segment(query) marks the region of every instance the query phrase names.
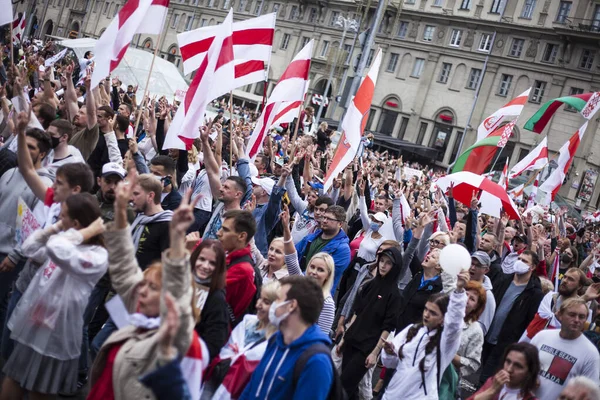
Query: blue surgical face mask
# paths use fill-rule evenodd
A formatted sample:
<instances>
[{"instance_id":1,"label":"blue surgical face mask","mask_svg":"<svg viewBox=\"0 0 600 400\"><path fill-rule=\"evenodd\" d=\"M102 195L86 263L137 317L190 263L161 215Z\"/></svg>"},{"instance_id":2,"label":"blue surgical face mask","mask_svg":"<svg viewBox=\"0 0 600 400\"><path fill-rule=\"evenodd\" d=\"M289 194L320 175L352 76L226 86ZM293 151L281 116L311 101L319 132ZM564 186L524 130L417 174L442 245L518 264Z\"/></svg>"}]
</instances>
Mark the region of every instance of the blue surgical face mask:
<instances>
[{"instance_id":1,"label":"blue surgical face mask","mask_svg":"<svg viewBox=\"0 0 600 400\"><path fill-rule=\"evenodd\" d=\"M379 223L375 222L371 222L370 227L370 229L374 232L378 232L378 231L380 227Z\"/></svg>"}]
</instances>

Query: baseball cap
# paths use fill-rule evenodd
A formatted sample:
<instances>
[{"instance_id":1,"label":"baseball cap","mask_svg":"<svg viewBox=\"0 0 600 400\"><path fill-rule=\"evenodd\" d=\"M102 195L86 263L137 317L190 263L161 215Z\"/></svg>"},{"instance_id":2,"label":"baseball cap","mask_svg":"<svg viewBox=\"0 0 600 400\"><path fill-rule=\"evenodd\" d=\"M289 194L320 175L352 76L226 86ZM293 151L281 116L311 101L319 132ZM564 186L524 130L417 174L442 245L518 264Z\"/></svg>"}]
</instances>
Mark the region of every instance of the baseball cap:
<instances>
[{"instance_id":1,"label":"baseball cap","mask_svg":"<svg viewBox=\"0 0 600 400\"><path fill-rule=\"evenodd\" d=\"M515 235L513 239L514 240L519 240L523 243L526 244L528 243L528 239L526 235L522 234L518 235Z\"/></svg>"},{"instance_id":2,"label":"baseball cap","mask_svg":"<svg viewBox=\"0 0 600 400\"><path fill-rule=\"evenodd\" d=\"M256 185L260 186L270 195L271 195L275 182L273 179L269 178L261 178L254 176L251 179L253 184Z\"/></svg>"},{"instance_id":3,"label":"baseball cap","mask_svg":"<svg viewBox=\"0 0 600 400\"><path fill-rule=\"evenodd\" d=\"M386 222L388 218L386 214L382 212L378 212L374 214L373 213L372 218L379 222L384 223Z\"/></svg>"},{"instance_id":4,"label":"baseball cap","mask_svg":"<svg viewBox=\"0 0 600 400\"><path fill-rule=\"evenodd\" d=\"M109 162L104 165L102 169L102 177L105 177L114 174L118 175L123 180L126 174L126 170L117 163L113 162Z\"/></svg>"},{"instance_id":5,"label":"baseball cap","mask_svg":"<svg viewBox=\"0 0 600 400\"><path fill-rule=\"evenodd\" d=\"M480 262L482 266L490 266L491 262L489 255L483 251L475 251L471 256L471 258L475 258L476 259Z\"/></svg>"}]
</instances>

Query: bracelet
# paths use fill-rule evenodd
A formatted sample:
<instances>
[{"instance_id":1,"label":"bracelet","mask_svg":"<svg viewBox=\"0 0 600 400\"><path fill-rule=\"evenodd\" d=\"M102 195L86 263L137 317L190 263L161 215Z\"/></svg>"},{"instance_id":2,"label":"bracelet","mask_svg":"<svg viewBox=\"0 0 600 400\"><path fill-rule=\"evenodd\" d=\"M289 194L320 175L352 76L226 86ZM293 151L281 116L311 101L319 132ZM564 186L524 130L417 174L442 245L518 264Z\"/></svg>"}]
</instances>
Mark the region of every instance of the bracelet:
<instances>
[{"instance_id":1,"label":"bracelet","mask_svg":"<svg viewBox=\"0 0 600 400\"><path fill-rule=\"evenodd\" d=\"M290 240L284 240L284 244L291 243L293 240L293 238L288 239Z\"/></svg>"}]
</instances>

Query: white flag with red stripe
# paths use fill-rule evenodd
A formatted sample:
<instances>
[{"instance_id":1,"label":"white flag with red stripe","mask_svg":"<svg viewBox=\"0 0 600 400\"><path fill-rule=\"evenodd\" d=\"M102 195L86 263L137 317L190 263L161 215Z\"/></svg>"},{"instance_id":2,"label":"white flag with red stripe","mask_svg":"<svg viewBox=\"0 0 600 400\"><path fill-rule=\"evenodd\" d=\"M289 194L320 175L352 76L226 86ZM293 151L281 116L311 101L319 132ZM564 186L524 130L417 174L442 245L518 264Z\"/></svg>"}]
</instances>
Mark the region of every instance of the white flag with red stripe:
<instances>
[{"instance_id":1,"label":"white flag with red stripe","mask_svg":"<svg viewBox=\"0 0 600 400\"><path fill-rule=\"evenodd\" d=\"M531 88L528 90L513 99L484 120L479 126L477 132L477 138L476 142L480 141L499 128L502 123L514 119L520 115L528 99Z\"/></svg>"},{"instance_id":2,"label":"white flag with red stripe","mask_svg":"<svg viewBox=\"0 0 600 400\"><path fill-rule=\"evenodd\" d=\"M382 52L380 48L367 74L362 81L353 99L341 124L342 133L340 138L328 172L324 179L324 192L326 192L333 182L334 178L345 169L348 164L353 160L358 151L367 121L381 63L382 57Z\"/></svg>"},{"instance_id":3,"label":"white flag with red stripe","mask_svg":"<svg viewBox=\"0 0 600 400\"><path fill-rule=\"evenodd\" d=\"M298 116L300 111L304 105L304 100L306 97L307 92L310 85L310 80L307 80L305 86L303 100L299 100L286 102L283 102L280 106L271 126L276 126L280 124L293 122Z\"/></svg>"},{"instance_id":4,"label":"white flag with red stripe","mask_svg":"<svg viewBox=\"0 0 600 400\"><path fill-rule=\"evenodd\" d=\"M267 100L265 107L249 139L246 152L249 158L254 159L259 152L265 137L273 123L276 116L285 109L290 102L303 101L310 68L313 46L313 40L311 40L294 58L281 77L278 83Z\"/></svg>"},{"instance_id":5,"label":"white flag with red stripe","mask_svg":"<svg viewBox=\"0 0 600 400\"><path fill-rule=\"evenodd\" d=\"M95 65L91 80L91 87L94 88L118 66L135 34L161 34L168 9L169 0L128 0L124 5L99 39L94 47Z\"/></svg>"},{"instance_id":6,"label":"white flag with red stripe","mask_svg":"<svg viewBox=\"0 0 600 400\"><path fill-rule=\"evenodd\" d=\"M579 146L583 138L588 122L586 121L572 137L563 145L559 151L559 155L557 161L558 166L544 182L539 189L550 195L550 199L553 201L563 183L563 182Z\"/></svg>"},{"instance_id":7,"label":"white flag with red stripe","mask_svg":"<svg viewBox=\"0 0 600 400\"><path fill-rule=\"evenodd\" d=\"M234 70L234 58L232 42L232 26L233 14L231 9L224 22L217 26L221 29L216 32L215 38L187 91L184 100L179 107L166 135L163 149L183 149L190 146L195 139L199 137L199 129L204 119L206 108L210 101L222 94L223 82L233 82Z\"/></svg>"},{"instance_id":8,"label":"white flag with red stripe","mask_svg":"<svg viewBox=\"0 0 600 400\"><path fill-rule=\"evenodd\" d=\"M267 73L271 58L276 16L276 12L262 16L233 23L233 48L235 59L235 81L230 85L232 89L260 81L267 81ZM199 68L213 41L219 26L208 26L191 31L178 34L177 38L183 62L184 74L189 74Z\"/></svg>"},{"instance_id":9,"label":"white flag with red stripe","mask_svg":"<svg viewBox=\"0 0 600 400\"><path fill-rule=\"evenodd\" d=\"M0 14L0 26L3 25L8 24L13 22L13 9L12 5L11 0L0 0L0 9L4 11Z\"/></svg>"},{"instance_id":10,"label":"white flag with red stripe","mask_svg":"<svg viewBox=\"0 0 600 400\"><path fill-rule=\"evenodd\" d=\"M510 179L513 179L522 173L526 171L532 171L541 169L545 167L548 163L548 146L547 137L542 140L543 141L524 158L513 167L510 172Z\"/></svg>"},{"instance_id":11,"label":"white flag with red stripe","mask_svg":"<svg viewBox=\"0 0 600 400\"><path fill-rule=\"evenodd\" d=\"M17 16L12 23L12 30L13 40L16 42L21 42L24 34L26 23L26 16L24 11L20 19ZM11 11L12 13L12 6L10 6Z\"/></svg>"},{"instance_id":12,"label":"white flag with red stripe","mask_svg":"<svg viewBox=\"0 0 600 400\"><path fill-rule=\"evenodd\" d=\"M519 202L523 200L524 186L524 184L521 184L508 192L509 196L516 202Z\"/></svg>"},{"instance_id":13,"label":"white flag with red stripe","mask_svg":"<svg viewBox=\"0 0 600 400\"><path fill-rule=\"evenodd\" d=\"M539 184L539 172L535 179L532 189L529 196L527 204L526 209L530 209L536 205L536 201Z\"/></svg>"},{"instance_id":14,"label":"white flag with red stripe","mask_svg":"<svg viewBox=\"0 0 600 400\"><path fill-rule=\"evenodd\" d=\"M183 377L188 387L192 400L199 400L201 395L201 391L203 372L208 366L210 359L210 355L207 347L205 343L198 335L195 331L192 331L192 341L186 354L181 361L180 365L181 367Z\"/></svg>"},{"instance_id":15,"label":"white flag with red stripe","mask_svg":"<svg viewBox=\"0 0 600 400\"><path fill-rule=\"evenodd\" d=\"M508 180L507 176L508 168L508 158L507 158L502 172L499 178L498 184L504 188L505 188L506 191L508 191Z\"/></svg>"}]
</instances>

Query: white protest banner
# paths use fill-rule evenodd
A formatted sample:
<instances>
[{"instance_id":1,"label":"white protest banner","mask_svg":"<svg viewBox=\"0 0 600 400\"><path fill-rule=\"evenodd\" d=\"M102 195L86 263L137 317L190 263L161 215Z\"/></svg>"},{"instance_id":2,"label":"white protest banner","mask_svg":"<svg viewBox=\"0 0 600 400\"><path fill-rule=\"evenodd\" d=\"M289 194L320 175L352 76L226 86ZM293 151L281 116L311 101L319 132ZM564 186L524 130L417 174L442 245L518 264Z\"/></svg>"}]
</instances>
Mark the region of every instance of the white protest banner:
<instances>
[{"instance_id":1,"label":"white protest banner","mask_svg":"<svg viewBox=\"0 0 600 400\"><path fill-rule=\"evenodd\" d=\"M18 113L19 112L27 111L28 103L26 97L17 96L13 98L12 97L11 102L13 106L13 110ZM37 128L43 130L45 130L35 115L32 112L30 120L27 127L30 128Z\"/></svg>"},{"instance_id":2,"label":"white protest banner","mask_svg":"<svg viewBox=\"0 0 600 400\"><path fill-rule=\"evenodd\" d=\"M16 221L16 240L18 245L21 245L33 232L41 227L40 223L37 220L27 205L21 197L19 197L18 202L17 214Z\"/></svg>"},{"instance_id":3,"label":"white protest banner","mask_svg":"<svg viewBox=\"0 0 600 400\"><path fill-rule=\"evenodd\" d=\"M584 107L581 112L582 116L588 120L592 119L595 114L600 108L600 92L595 92L590 98Z\"/></svg>"},{"instance_id":4,"label":"white protest banner","mask_svg":"<svg viewBox=\"0 0 600 400\"><path fill-rule=\"evenodd\" d=\"M45 67L49 67L54 65L57 62L63 58L66 54L68 50L68 48L66 48L60 52L52 57L45 60Z\"/></svg>"},{"instance_id":5,"label":"white protest banner","mask_svg":"<svg viewBox=\"0 0 600 400\"><path fill-rule=\"evenodd\" d=\"M416 176L419 181L420 181L423 174L424 173L420 170L408 167L405 166L403 170L405 177L407 180L413 177L414 176Z\"/></svg>"}]
</instances>

